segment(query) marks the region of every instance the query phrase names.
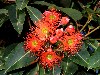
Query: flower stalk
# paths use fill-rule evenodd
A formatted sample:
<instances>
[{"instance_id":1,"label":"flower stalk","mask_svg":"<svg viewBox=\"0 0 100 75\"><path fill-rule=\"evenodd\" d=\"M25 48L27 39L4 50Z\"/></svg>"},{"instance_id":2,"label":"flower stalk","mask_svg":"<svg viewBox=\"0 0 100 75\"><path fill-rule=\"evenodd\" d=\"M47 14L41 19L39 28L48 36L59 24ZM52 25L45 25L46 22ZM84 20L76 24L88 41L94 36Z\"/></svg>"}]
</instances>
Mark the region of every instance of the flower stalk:
<instances>
[{"instance_id":1,"label":"flower stalk","mask_svg":"<svg viewBox=\"0 0 100 75\"><path fill-rule=\"evenodd\" d=\"M85 24L80 31L80 32L83 31L86 26L91 22L92 18L92 14L89 14L87 22Z\"/></svg>"}]
</instances>

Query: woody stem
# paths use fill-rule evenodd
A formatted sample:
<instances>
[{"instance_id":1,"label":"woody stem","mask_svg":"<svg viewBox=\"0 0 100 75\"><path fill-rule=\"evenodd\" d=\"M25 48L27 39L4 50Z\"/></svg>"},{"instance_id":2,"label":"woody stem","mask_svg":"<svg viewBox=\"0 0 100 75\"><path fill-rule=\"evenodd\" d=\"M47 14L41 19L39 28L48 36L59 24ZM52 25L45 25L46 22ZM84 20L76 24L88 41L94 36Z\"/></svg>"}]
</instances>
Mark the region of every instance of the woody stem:
<instances>
[{"instance_id":1,"label":"woody stem","mask_svg":"<svg viewBox=\"0 0 100 75\"><path fill-rule=\"evenodd\" d=\"M92 15L90 14L89 14L87 22L85 24L80 31L80 32L84 30L85 27L89 24L92 19Z\"/></svg>"},{"instance_id":2,"label":"woody stem","mask_svg":"<svg viewBox=\"0 0 100 75\"><path fill-rule=\"evenodd\" d=\"M86 37L92 33L100 28L100 26L99 26L93 30L85 35L85 37Z\"/></svg>"}]
</instances>

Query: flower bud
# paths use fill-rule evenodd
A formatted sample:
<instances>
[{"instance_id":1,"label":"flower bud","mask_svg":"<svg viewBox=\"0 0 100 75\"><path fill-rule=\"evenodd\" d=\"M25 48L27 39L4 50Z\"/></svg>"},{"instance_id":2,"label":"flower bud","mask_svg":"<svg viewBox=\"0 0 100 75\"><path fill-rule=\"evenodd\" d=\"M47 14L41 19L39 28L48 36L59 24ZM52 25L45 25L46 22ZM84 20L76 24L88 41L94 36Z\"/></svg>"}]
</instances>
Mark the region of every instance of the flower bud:
<instances>
[{"instance_id":1,"label":"flower bud","mask_svg":"<svg viewBox=\"0 0 100 75\"><path fill-rule=\"evenodd\" d=\"M73 25L69 25L65 30L66 31L71 35L74 33L75 33L75 29Z\"/></svg>"},{"instance_id":2,"label":"flower bud","mask_svg":"<svg viewBox=\"0 0 100 75\"><path fill-rule=\"evenodd\" d=\"M60 25L64 25L68 24L68 23L70 19L67 17L62 17L61 22L60 20Z\"/></svg>"},{"instance_id":3,"label":"flower bud","mask_svg":"<svg viewBox=\"0 0 100 75\"><path fill-rule=\"evenodd\" d=\"M50 38L50 42L53 44L57 42L58 38L55 36L51 36Z\"/></svg>"},{"instance_id":4,"label":"flower bud","mask_svg":"<svg viewBox=\"0 0 100 75\"><path fill-rule=\"evenodd\" d=\"M59 29L56 30L56 35L58 38L62 36L63 34L63 28Z\"/></svg>"}]
</instances>

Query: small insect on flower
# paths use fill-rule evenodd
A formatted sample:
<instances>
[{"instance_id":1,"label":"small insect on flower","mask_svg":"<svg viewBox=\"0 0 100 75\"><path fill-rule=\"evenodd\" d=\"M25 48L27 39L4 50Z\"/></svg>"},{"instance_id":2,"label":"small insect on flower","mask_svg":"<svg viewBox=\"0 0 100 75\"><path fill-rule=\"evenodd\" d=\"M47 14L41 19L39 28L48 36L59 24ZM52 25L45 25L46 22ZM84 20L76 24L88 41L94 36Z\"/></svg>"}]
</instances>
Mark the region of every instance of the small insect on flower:
<instances>
[{"instance_id":1,"label":"small insect on flower","mask_svg":"<svg viewBox=\"0 0 100 75\"><path fill-rule=\"evenodd\" d=\"M35 32L32 32L28 34L25 41L24 40L24 44L25 50L29 50L33 53L35 54L41 52L39 51L43 50L42 46L44 45L44 42L38 39L40 38L36 37L37 36L33 33Z\"/></svg>"},{"instance_id":2,"label":"small insect on flower","mask_svg":"<svg viewBox=\"0 0 100 75\"><path fill-rule=\"evenodd\" d=\"M42 53L40 57L40 63L45 70L47 68L52 69L56 64L57 66L60 62L61 60L61 56L60 58L56 53L57 52L55 52L50 48L48 49L47 50L47 51Z\"/></svg>"}]
</instances>

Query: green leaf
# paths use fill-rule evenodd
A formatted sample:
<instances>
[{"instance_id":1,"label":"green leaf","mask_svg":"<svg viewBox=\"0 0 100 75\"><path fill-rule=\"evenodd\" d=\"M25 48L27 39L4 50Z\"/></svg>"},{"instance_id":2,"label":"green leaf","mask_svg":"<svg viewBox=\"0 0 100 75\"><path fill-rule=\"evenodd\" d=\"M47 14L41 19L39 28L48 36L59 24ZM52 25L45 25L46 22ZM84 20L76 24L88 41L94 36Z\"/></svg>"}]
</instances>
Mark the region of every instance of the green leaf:
<instances>
[{"instance_id":1,"label":"green leaf","mask_svg":"<svg viewBox=\"0 0 100 75\"><path fill-rule=\"evenodd\" d=\"M34 23L42 18L42 13L37 9L33 7L29 6L27 6L27 10L29 14L31 19Z\"/></svg>"},{"instance_id":2,"label":"green leaf","mask_svg":"<svg viewBox=\"0 0 100 75\"><path fill-rule=\"evenodd\" d=\"M9 18L15 29L17 28L14 26L18 26L16 25L17 21L17 15L16 6L14 5L12 5L8 7L7 6Z\"/></svg>"},{"instance_id":3,"label":"green leaf","mask_svg":"<svg viewBox=\"0 0 100 75\"><path fill-rule=\"evenodd\" d=\"M95 13L94 10L91 9L87 7L87 8L84 9L86 10L88 14L94 14Z\"/></svg>"},{"instance_id":4,"label":"green leaf","mask_svg":"<svg viewBox=\"0 0 100 75\"><path fill-rule=\"evenodd\" d=\"M8 20L8 16L7 16L4 14L0 14L0 28L2 26L4 22Z\"/></svg>"},{"instance_id":5,"label":"green leaf","mask_svg":"<svg viewBox=\"0 0 100 75\"><path fill-rule=\"evenodd\" d=\"M3 58L0 58L0 70L3 70L4 68L4 64L5 62Z\"/></svg>"},{"instance_id":6,"label":"green leaf","mask_svg":"<svg viewBox=\"0 0 100 75\"><path fill-rule=\"evenodd\" d=\"M69 8L65 8L59 7L53 4L48 3L43 1L37 1L33 3L43 5L49 6L53 6L59 10L63 11L65 13L69 16L76 21L81 19L82 17L82 16L81 12L75 9Z\"/></svg>"},{"instance_id":7,"label":"green leaf","mask_svg":"<svg viewBox=\"0 0 100 75\"><path fill-rule=\"evenodd\" d=\"M16 0L17 9L21 10L27 6L29 0Z\"/></svg>"},{"instance_id":8,"label":"green leaf","mask_svg":"<svg viewBox=\"0 0 100 75\"><path fill-rule=\"evenodd\" d=\"M98 16L96 15L98 14L93 14L92 17L93 20L99 24L100 24L100 17Z\"/></svg>"},{"instance_id":9,"label":"green leaf","mask_svg":"<svg viewBox=\"0 0 100 75\"><path fill-rule=\"evenodd\" d=\"M4 69L4 65L5 61L2 57L4 53L4 49L6 48L1 47L0 50L0 70L3 70Z\"/></svg>"},{"instance_id":10,"label":"green leaf","mask_svg":"<svg viewBox=\"0 0 100 75\"><path fill-rule=\"evenodd\" d=\"M99 45L98 44L99 42L98 41L94 39L95 40L90 40L88 43L87 41L88 45L92 46L95 50L97 49Z\"/></svg>"},{"instance_id":11,"label":"green leaf","mask_svg":"<svg viewBox=\"0 0 100 75\"><path fill-rule=\"evenodd\" d=\"M63 7L70 7L72 4L72 0L61 0L60 3Z\"/></svg>"},{"instance_id":12,"label":"green leaf","mask_svg":"<svg viewBox=\"0 0 100 75\"><path fill-rule=\"evenodd\" d=\"M18 29L16 29L20 35L20 33L21 33L23 29L23 25L25 20L25 14L23 10L18 12L18 17L16 25L17 23L17 27L16 28Z\"/></svg>"},{"instance_id":13,"label":"green leaf","mask_svg":"<svg viewBox=\"0 0 100 75\"><path fill-rule=\"evenodd\" d=\"M19 43L14 43L10 45L5 48L4 53L2 57L4 60L5 58L5 62L11 52L17 45Z\"/></svg>"},{"instance_id":14,"label":"green leaf","mask_svg":"<svg viewBox=\"0 0 100 75\"><path fill-rule=\"evenodd\" d=\"M4 14L7 15L8 14L8 10L4 9L0 9L0 14Z\"/></svg>"},{"instance_id":15,"label":"green leaf","mask_svg":"<svg viewBox=\"0 0 100 75\"><path fill-rule=\"evenodd\" d=\"M5 75L7 74L4 74L4 70L0 70L0 75Z\"/></svg>"},{"instance_id":16,"label":"green leaf","mask_svg":"<svg viewBox=\"0 0 100 75\"><path fill-rule=\"evenodd\" d=\"M3 70L4 68L4 63L1 63L1 60L0 63L0 70Z\"/></svg>"},{"instance_id":17,"label":"green leaf","mask_svg":"<svg viewBox=\"0 0 100 75\"><path fill-rule=\"evenodd\" d=\"M97 21L98 21L98 24L100 24L100 16Z\"/></svg>"},{"instance_id":18,"label":"green leaf","mask_svg":"<svg viewBox=\"0 0 100 75\"><path fill-rule=\"evenodd\" d=\"M44 69L44 68L40 66L39 69L39 75L60 75L61 71L61 68L57 66L54 66L53 69L50 70L48 67L48 69Z\"/></svg>"},{"instance_id":19,"label":"green leaf","mask_svg":"<svg viewBox=\"0 0 100 75\"><path fill-rule=\"evenodd\" d=\"M43 5L48 6L48 9L52 7L58 8L62 8L63 7L59 7L54 4L49 3L44 1L35 1L34 4Z\"/></svg>"},{"instance_id":20,"label":"green leaf","mask_svg":"<svg viewBox=\"0 0 100 75\"><path fill-rule=\"evenodd\" d=\"M44 75L45 71L40 65L39 68L39 75Z\"/></svg>"},{"instance_id":21,"label":"green leaf","mask_svg":"<svg viewBox=\"0 0 100 75\"><path fill-rule=\"evenodd\" d=\"M95 28L91 25L88 25L88 27L90 30Z\"/></svg>"},{"instance_id":22,"label":"green leaf","mask_svg":"<svg viewBox=\"0 0 100 75\"><path fill-rule=\"evenodd\" d=\"M61 63L61 67L63 71L64 75L73 75L78 69L77 65L72 62L66 62L62 61Z\"/></svg>"},{"instance_id":23,"label":"green leaf","mask_svg":"<svg viewBox=\"0 0 100 75\"><path fill-rule=\"evenodd\" d=\"M2 58L4 53L5 47L1 47L0 50L0 57Z\"/></svg>"},{"instance_id":24,"label":"green leaf","mask_svg":"<svg viewBox=\"0 0 100 75\"><path fill-rule=\"evenodd\" d=\"M39 65L38 64L32 69L31 70L31 71L26 74L28 75L36 75L37 74Z\"/></svg>"},{"instance_id":25,"label":"green leaf","mask_svg":"<svg viewBox=\"0 0 100 75\"><path fill-rule=\"evenodd\" d=\"M82 66L87 67L88 67L88 63L89 65L88 60L90 56L87 50L87 47L84 43L80 51L74 56L70 57L71 60L76 63Z\"/></svg>"},{"instance_id":26,"label":"green leaf","mask_svg":"<svg viewBox=\"0 0 100 75\"><path fill-rule=\"evenodd\" d=\"M46 70L45 68L45 75L53 75L53 70L51 70L47 68Z\"/></svg>"},{"instance_id":27,"label":"green leaf","mask_svg":"<svg viewBox=\"0 0 100 75\"><path fill-rule=\"evenodd\" d=\"M22 11L18 11L16 10L16 6L14 5L12 5L8 7L8 12L10 20L15 30L20 34L21 34L23 27L23 26L25 19L25 14L23 10ZM13 15L13 13L14 13L14 14Z\"/></svg>"},{"instance_id":28,"label":"green leaf","mask_svg":"<svg viewBox=\"0 0 100 75\"><path fill-rule=\"evenodd\" d=\"M100 8L97 8L96 13L100 14Z\"/></svg>"},{"instance_id":29,"label":"green leaf","mask_svg":"<svg viewBox=\"0 0 100 75\"><path fill-rule=\"evenodd\" d=\"M34 4L38 4L48 6L53 6L55 4L51 4L47 2L43 1L35 1Z\"/></svg>"},{"instance_id":30,"label":"green leaf","mask_svg":"<svg viewBox=\"0 0 100 75\"><path fill-rule=\"evenodd\" d=\"M10 75L23 75L23 71L18 72L9 74Z\"/></svg>"},{"instance_id":31,"label":"green leaf","mask_svg":"<svg viewBox=\"0 0 100 75\"><path fill-rule=\"evenodd\" d=\"M5 68L6 69L5 72L6 74L9 70L10 71L20 68L24 67L28 65L33 61L34 61L35 57L31 57L29 53L30 53L30 51L26 52L25 51L23 48L23 43L19 43L15 48L16 49L12 49L14 50L9 54L7 61L6 59Z\"/></svg>"},{"instance_id":32,"label":"green leaf","mask_svg":"<svg viewBox=\"0 0 100 75\"><path fill-rule=\"evenodd\" d=\"M89 59L88 69L90 69L100 67L100 45L95 52Z\"/></svg>"},{"instance_id":33,"label":"green leaf","mask_svg":"<svg viewBox=\"0 0 100 75\"><path fill-rule=\"evenodd\" d=\"M60 75L61 71L61 68L57 66L55 66L54 69L54 75Z\"/></svg>"},{"instance_id":34,"label":"green leaf","mask_svg":"<svg viewBox=\"0 0 100 75\"><path fill-rule=\"evenodd\" d=\"M60 10L67 14L69 16L74 20L76 21L81 19L82 17L82 16L81 12L75 9L69 8L60 8Z\"/></svg>"}]
</instances>

